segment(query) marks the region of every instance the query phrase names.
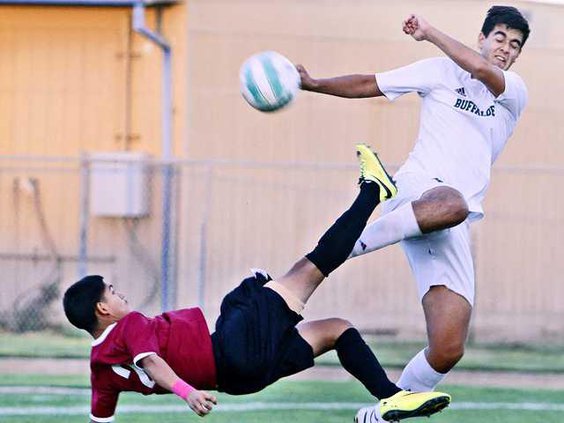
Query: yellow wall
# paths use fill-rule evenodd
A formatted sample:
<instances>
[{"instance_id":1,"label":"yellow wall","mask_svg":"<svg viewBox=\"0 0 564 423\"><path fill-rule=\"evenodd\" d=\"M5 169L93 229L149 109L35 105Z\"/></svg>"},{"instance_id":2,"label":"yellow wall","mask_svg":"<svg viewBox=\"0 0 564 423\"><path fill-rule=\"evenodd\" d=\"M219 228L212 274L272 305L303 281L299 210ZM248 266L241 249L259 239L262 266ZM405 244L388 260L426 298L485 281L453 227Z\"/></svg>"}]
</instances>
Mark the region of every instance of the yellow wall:
<instances>
[{"instance_id":1,"label":"yellow wall","mask_svg":"<svg viewBox=\"0 0 564 423\"><path fill-rule=\"evenodd\" d=\"M2 55L2 66L0 70L0 112L3 118L0 123L0 146L3 154L28 154L54 156L76 156L83 151L141 150L158 156L161 151L161 50L150 41L131 31L131 8L116 8L1 6L0 11L0 51ZM176 93L182 93L184 84L182 74L184 56L181 46L186 43L183 34L184 6L178 6L173 13L166 13L162 24L174 50ZM154 9L147 9L147 25L154 29L156 24L156 13Z\"/></svg>"},{"instance_id":2,"label":"yellow wall","mask_svg":"<svg viewBox=\"0 0 564 423\"><path fill-rule=\"evenodd\" d=\"M0 12L0 50L2 54L2 66L0 70L0 112L3 117L0 124L1 149L4 154L75 155L82 150L119 148L125 125L124 107L125 99L125 56L127 52L128 16L124 11L105 9L93 14L91 9L68 8L14 7L1 7Z\"/></svg>"}]
</instances>

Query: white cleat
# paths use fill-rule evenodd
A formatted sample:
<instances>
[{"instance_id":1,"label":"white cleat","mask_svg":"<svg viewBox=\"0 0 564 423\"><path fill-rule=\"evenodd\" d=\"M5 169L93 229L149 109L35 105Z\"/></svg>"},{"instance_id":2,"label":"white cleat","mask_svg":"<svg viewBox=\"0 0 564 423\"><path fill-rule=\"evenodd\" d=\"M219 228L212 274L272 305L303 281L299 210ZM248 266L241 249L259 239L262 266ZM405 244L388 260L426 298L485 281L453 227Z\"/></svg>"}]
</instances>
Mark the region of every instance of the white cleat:
<instances>
[{"instance_id":1,"label":"white cleat","mask_svg":"<svg viewBox=\"0 0 564 423\"><path fill-rule=\"evenodd\" d=\"M354 421L356 423L385 423L385 420L382 419L379 412L379 404L376 405L362 408L357 412Z\"/></svg>"}]
</instances>

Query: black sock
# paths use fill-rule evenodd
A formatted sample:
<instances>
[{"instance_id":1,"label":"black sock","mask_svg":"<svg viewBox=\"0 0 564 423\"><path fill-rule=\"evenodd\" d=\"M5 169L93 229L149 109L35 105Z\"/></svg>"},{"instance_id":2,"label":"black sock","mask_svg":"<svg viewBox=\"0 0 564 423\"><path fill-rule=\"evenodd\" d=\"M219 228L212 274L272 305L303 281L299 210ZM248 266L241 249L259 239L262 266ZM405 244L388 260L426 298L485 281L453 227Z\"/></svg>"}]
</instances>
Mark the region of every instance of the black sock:
<instances>
[{"instance_id":1,"label":"black sock","mask_svg":"<svg viewBox=\"0 0 564 423\"><path fill-rule=\"evenodd\" d=\"M389 380L384 370L371 350L355 328L349 328L340 336L336 342L335 347L340 361L345 370L346 370L363 384L372 395L379 399L387 398L402 390Z\"/></svg>"},{"instance_id":2,"label":"black sock","mask_svg":"<svg viewBox=\"0 0 564 423\"><path fill-rule=\"evenodd\" d=\"M349 209L340 217L335 222L320 239L315 249L306 256L322 273L326 277L334 270L346 261L373 211L379 203L379 187L377 183L361 183L360 192L356 199Z\"/></svg>"}]
</instances>

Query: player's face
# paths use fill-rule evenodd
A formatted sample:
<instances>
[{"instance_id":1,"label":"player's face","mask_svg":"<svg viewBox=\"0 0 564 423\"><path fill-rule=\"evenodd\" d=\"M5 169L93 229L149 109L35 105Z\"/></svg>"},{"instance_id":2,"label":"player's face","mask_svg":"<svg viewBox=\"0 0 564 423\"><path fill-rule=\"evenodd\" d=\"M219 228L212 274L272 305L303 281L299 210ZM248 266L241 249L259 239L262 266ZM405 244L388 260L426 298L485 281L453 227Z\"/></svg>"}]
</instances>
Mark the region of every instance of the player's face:
<instances>
[{"instance_id":1,"label":"player's face","mask_svg":"<svg viewBox=\"0 0 564 423\"><path fill-rule=\"evenodd\" d=\"M504 24L497 24L486 38L481 32L478 41L482 56L490 63L503 70L508 70L520 54L523 41L523 33L519 30L509 28Z\"/></svg>"},{"instance_id":2,"label":"player's face","mask_svg":"<svg viewBox=\"0 0 564 423\"><path fill-rule=\"evenodd\" d=\"M106 286L102 300L105 304L109 311L115 318L119 319L123 317L131 311L128 303L125 297L122 293L116 291L112 284L106 284Z\"/></svg>"}]
</instances>

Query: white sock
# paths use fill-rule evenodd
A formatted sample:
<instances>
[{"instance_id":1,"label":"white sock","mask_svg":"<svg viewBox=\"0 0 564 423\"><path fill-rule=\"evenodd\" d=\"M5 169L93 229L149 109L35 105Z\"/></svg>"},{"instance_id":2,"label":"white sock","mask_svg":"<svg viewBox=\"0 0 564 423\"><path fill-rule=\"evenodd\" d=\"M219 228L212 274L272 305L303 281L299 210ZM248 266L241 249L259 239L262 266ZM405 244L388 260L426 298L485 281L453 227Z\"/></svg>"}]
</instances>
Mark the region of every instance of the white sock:
<instances>
[{"instance_id":1,"label":"white sock","mask_svg":"<svg viewBox=\"0 0 564 423\"><path fill-rule=\"evenodd\" d=\"M385 215L377 219L365 228L358 240L357 240L349 258L356 257L398 242L404 239L422 235L413 210L412 204L408 203Z\"/></svg>"},{"instance_id":2,"label":"white sock","mask_svg":"<svg viewBox=\"0 0 564 423\"><path fill-rule=\"evenodd\" d=\"M425 355L425 348L415 356L411 360L404 369L397 383L398 387L404 390L409 390L414 392L431 391L435 389L435 388L448 373L440 373L433 369L428 362Z\"/></svg>"}]
</instances>

